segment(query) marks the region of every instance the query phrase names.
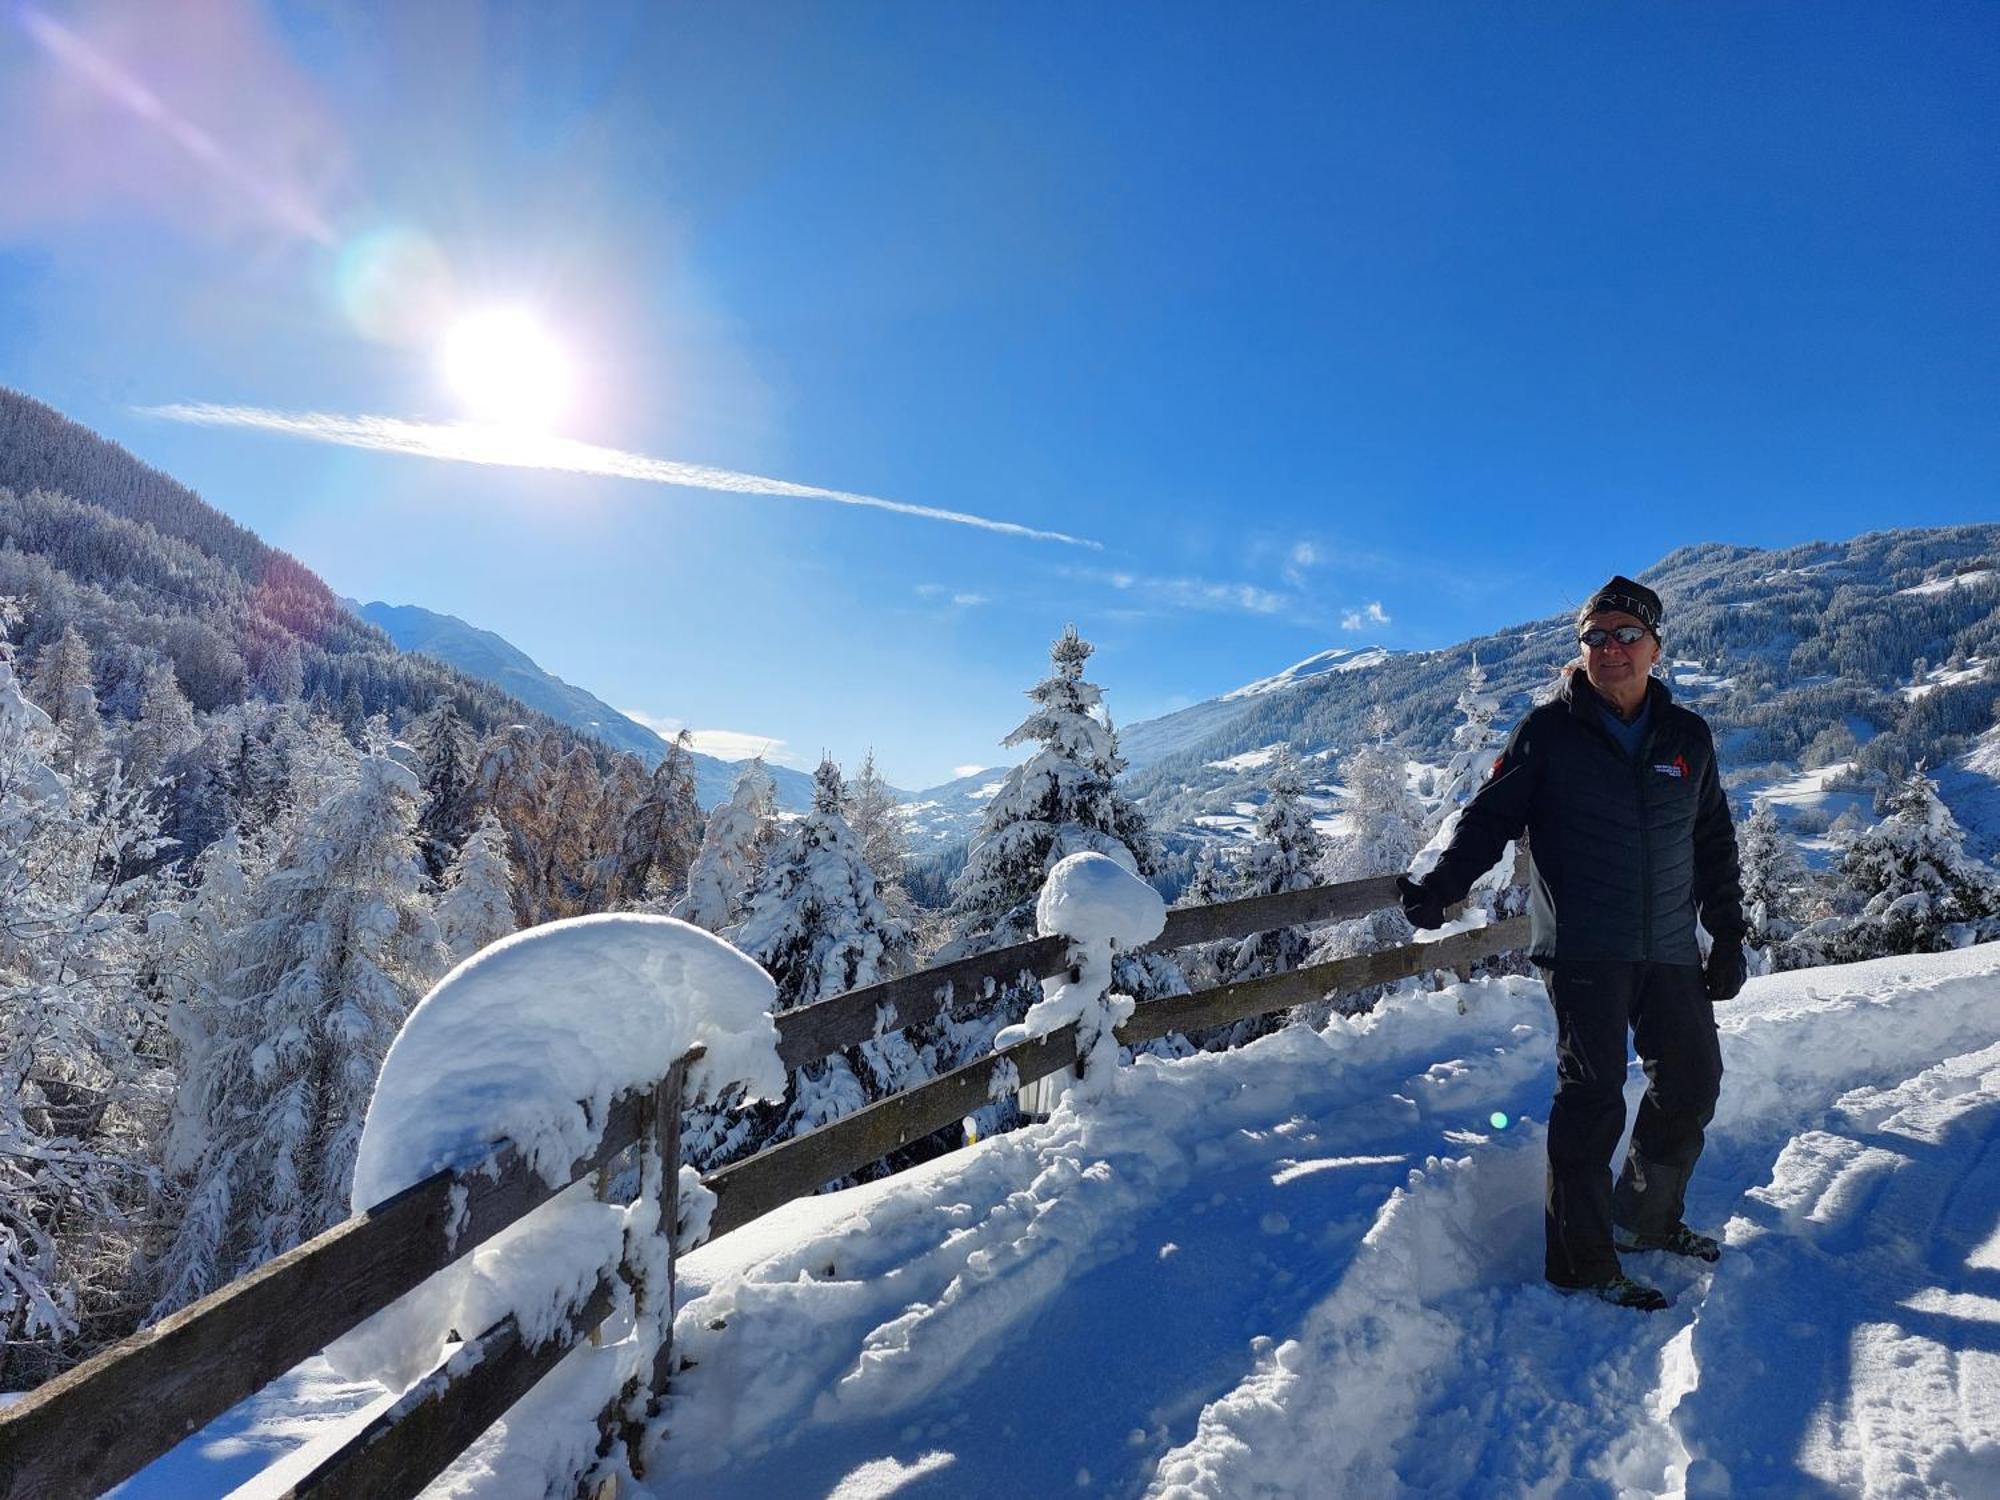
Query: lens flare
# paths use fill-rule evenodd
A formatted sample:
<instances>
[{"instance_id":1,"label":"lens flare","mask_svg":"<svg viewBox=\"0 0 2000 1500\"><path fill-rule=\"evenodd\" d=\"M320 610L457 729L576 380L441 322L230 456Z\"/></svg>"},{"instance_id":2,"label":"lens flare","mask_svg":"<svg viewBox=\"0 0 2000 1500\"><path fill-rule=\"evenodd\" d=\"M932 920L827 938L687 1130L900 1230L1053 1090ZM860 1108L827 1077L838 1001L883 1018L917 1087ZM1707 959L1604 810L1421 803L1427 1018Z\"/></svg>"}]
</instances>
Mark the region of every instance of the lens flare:
<instances>
[{"instance_id":1,"label":"lens flare","mask_svg":"<svg viewBox=\"0 0 2000 1500\"><path fill-rule=\"evenodd\" d=\"M342 247L334 273L335 292L343 312L357 332L372 340L407 347L427 345L437 339L447 323L453 304L453 281L450 267L440 247L421 231L399 226L382 226L357 236Z\"/></svg>"},{"instance_id":2,"label":"lens flare","mask_svg":"<svg viewBox=\"0 0 2000 1500\"><path fill-rule=\"evenodd\" d=\"M1494 1111L1489 1118L1489 1123L1495 1130L1505 1130L1510 1124L1510 1117L1504 1112Z\"/></svg>"}]
</instances>

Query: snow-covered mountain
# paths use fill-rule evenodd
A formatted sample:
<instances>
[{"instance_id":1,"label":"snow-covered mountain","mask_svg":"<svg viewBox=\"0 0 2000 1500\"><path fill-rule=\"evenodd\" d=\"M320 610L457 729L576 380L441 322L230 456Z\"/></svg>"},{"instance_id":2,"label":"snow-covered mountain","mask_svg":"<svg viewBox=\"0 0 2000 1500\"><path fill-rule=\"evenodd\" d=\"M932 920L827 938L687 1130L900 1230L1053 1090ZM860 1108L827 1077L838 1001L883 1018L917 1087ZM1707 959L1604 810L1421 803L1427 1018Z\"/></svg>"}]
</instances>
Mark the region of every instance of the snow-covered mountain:
<instances>
[{"instance_id":1,"label":"snow-covered mountain","mask_svg":"<svg viewBox=\"0 0 2000 1500\"><path fill-rule=\"evenodd\" d=\"M1323 651L1267 677L1261 678L1213 698L1152 720L1141 721L1120 730L1120 748L1130 768L1136 772L1224 733L1251 713L1260 699L1326 674L1366 674L1400 654L1382 647L1336 648Z\"/></svg>"},{"instance_id":2,"label":"snow-covered mountain","mask_svg":"<svg viewBox=\"0 0 2000 1500\"><path fill-rule=\"evenodd\" d=\"M1896 755L1928 762L1977 853L2000 854L2000 753L1990 732L2000 691L2000 525L1875 532L1844 542L1772 550L1713 543L1679 549L1639 576L1663 594L1670 681L1677 696L1707 716L1720 735L1726 776L1740 808L1769 791L1808 852L1831 818L1871 795L1830 784ZM1310 796L1329 832L1337 829L1340 757L1385 731L1419 768L1446 760L1459 695L1477 658L1506 728L1545 694L1574 652L1570 618L1563 613L1513 625L1441 650L1333 649L1161 718L1119 725L1129 791L1169 839L1235 838L1248 834L1275 749L1289 744L1315 783ZM941 847L975 831L994 770L913 795L919 849ZM1119 684L1102 683L1115 716Z\"/></svg>"},{"instance_id":3,"label":"snow-covered mountain","mask_svg":"<svg viewBox=\"0 0 2000 1500\"><path fill-rule=\"evenodd\" d=\"M541 668L532 658L499 635L452 616L416 606L342 600L352 612L382 630L400 650L425 654L504 690L527 705L614 748L637 755L651 768L665 755L666 743L656 732L610 707L592 694ZM707 809L726 799L743 765L694 751L698 801ZM768 764L780 807L799 812L811 806L812 778L790 767Z\"/></svg>"}]
</instances>

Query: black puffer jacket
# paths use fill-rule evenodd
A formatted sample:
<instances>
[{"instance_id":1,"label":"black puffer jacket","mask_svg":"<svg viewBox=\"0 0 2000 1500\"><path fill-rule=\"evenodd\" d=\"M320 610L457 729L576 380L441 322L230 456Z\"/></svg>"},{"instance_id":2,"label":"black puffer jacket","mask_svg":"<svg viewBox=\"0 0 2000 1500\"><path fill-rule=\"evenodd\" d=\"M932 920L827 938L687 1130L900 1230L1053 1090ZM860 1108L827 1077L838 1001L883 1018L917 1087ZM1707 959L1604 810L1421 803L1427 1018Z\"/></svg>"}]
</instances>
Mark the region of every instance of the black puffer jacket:
<instances>
[{"instance_id":1,"label":"black puffer jacket","mask_svg":"<svg viewBox=\"0 0 2000 1500\"><path fill-rule=\"evenodd\" d=\"M1674 704L1664 683L1650 682L1650 726L1637 758L1629 760L1602 723L1602 701L1576 668L1555 697L1525 717L1457 825L1453 840L1424 884L1447 904L1462 899L1474 880L1498 859L1506 844L1527 831L1534 872L1531 907L1534 961L1621 960L1697 964L1696 917L1719 939L1741 939L1745 928L1734 826L1719 781L1710 727L1697 714Z\"/></svg>"}]
</instances>

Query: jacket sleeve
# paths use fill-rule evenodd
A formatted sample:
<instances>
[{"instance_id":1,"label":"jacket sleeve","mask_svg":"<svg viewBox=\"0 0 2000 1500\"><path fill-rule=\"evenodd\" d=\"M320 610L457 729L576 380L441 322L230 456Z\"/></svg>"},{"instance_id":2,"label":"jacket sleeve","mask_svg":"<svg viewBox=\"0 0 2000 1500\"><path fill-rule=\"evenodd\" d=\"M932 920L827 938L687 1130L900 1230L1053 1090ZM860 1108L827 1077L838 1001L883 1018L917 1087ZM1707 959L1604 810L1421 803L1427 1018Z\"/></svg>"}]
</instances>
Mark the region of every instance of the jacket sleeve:
<instances>
[{"instance_id":1,"label":"jacket sleeve","mask_svg":"<svg viewBox=\"0 0 2000 1500\"><path fill-rule=\"evenodd\" d=\"M1525 830L1544 759L1536 754L1531 716L1518 725L1501 756L1495 762L1484 784L1461 813L1450 843L1423 884L1448 905L1463 899L1474 881L1494 865L1509 842L1518 839Z\"/></svg>"},{"instance_id":2,"label":"jacket sleeve","mask_svg":"<svg viewBox=\"0 0 2000 1500\"><path fill-rule=\"evenodd\" d=\"M1719 769L1712 736L1703 725L1708 751L1702 773L1694 832L1694 892L1702 924L1716 940L1741 942L1748 931L1743 913L1740 865L1731 812L1720 782Z\"/></svg>"}]
</instances>

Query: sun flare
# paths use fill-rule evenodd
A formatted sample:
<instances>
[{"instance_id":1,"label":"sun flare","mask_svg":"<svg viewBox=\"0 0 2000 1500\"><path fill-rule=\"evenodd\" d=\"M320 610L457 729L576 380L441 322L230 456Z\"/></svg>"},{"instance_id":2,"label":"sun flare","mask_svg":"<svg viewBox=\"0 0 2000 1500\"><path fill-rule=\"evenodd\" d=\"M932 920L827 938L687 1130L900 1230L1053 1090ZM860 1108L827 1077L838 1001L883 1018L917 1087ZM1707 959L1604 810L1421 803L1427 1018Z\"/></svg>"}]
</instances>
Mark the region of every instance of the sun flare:
<instances>
[{"instance_id":1,"label":"sun flare","mask_svg":"<svg viewBox=\"0 0 2000 1500\"><path fill-rule=\"evenodd\" d=\"M451 326L442 344L440 358L445 380L472 418L483 423L544 430L554 427L568 412L573 386L572 367L563 349L531 312L517 308L494 308L467 315Z\"/></svg>"}]
</instances>

